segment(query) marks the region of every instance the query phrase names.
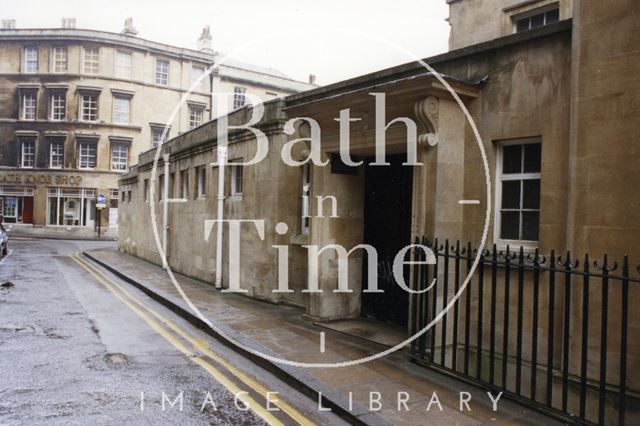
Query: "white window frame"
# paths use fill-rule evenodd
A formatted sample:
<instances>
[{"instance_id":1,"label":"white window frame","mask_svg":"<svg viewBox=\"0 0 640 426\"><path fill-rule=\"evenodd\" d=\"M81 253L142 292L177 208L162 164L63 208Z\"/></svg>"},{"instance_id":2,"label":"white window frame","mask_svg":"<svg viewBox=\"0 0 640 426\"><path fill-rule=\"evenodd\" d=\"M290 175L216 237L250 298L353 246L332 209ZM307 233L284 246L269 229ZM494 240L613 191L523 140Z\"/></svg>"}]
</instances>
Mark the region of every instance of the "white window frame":
<instances>
[{"instance_id":1,"label":"white window frame","mask_svg":"<svg viewBox=\"0 0 640 426\"><path fill-rule=\"evenodd\" d=\"M130 112L131 110L131 100L129 97L117 96L113 96L113 123L116 124L129 125L131 120Z\"/></svg>"},{"instance_id":2,"label":"white window frame","mask_svg":"<svg viewBox=\"0 0 640 426\"><path fill-rule=\"evenodd\" d=\"M246 96L247 88L245 87L239 86L235 86L234 89L233 104L233 108L231 109L235 110L244 107L246 104Z\"/></svg>"},{"instance_id":3,"label":"white window frame","mask_svg":"<svg viewBox=\"0 0 640 426\"><path fill-rule=\"evenodd\" d=\"M111 144L111 170L116 171L128 171L128 160L129 148L128 144L115 142Z\"/></svg>"},{"instance_id":4,"label":"white window frame","mask_svg":"<svg viewBox=\"0 0 640 426\"><path fill-rule=\"evenodd\" d=\"M547 14L552 11L558 10L558 21L560 21L560 8L558 3L552 3L552 4L520 14L512 16L513 29L513 33L518 33L517 27L519 22L525 19L529 19L529 24L527 30L523 30L519 32L523 32L528 31L532 29L531 24L531 17L538 15L543 15L543 24L540 28L550 24L547 21Z\"/></svg>"},{"instance_id":5,"label":"white window frame","mask_svg":"<svg viewBox=\"0 0 640 426\"><path fill-rule=\"evenodd\" d=\"M229 161L229 165L231 170L231 196L241 198L243 194L244 180L244 168L242 164L233 164L236 163L240 163L244 160L240 159Z\"/></svg>"},{"instance_id":6,"label":"white window frame","mask_svg":"<svg viewBox=\"0 0 640 426\"><path fill-rule=\"evenodd\" d=\"M205 72L205 68L201 66L192 65L191 72L191 86L196 85L193 89L199 91L204 91L205 87L205 81L204 76ZM199 83L196 82L200 79ZM200 77L203 77L201 80Z\"/></svg>"},{"instance_id":7,"label":"white window frame","mask_svg":"<svg viewBox=\"0 0 640 426\"><path fill-rule=\"evenodd\" d=\"M33 121L37 119L37 92L27 92L21 94L21 112L20 116L21 120ZM29 114L27 117L27 111L33 112L33 115Z\"/></svg>"},{"instance_id":8,"label":"white window frame","mask_svg":"<svg viewBox=\"0 0 640 426\"><path fill-rule=\"evenodd\" d=\"M197 171L197 194L196 192L197 199L206 199L206 166L201 166L196 169Z\"/></svg>"},{"instance_id":9,"label":"white window frame","mask_svg":"<svg viewBox=\"0 0 640 426\"><path fill-rule=\"evenodd\" d=\"M154 75L154 80L155 84L165 86L169 85L170 64L170 60L160 58L156 58L155 62ZM166 69L161 69L164 68L164 64L166 64Z\"/></svg>"},{"instance_id":10,"label":"white window frame","mask_svg":"<svg viewBox=\"0 0 640 426\"><path fill-rule=\"evenodd\" d=\"M535 144L540 144L542 148L542 137L527 138L497 141L496 160L495 187L494 234L494 240L499 248L503 249L508 245L517 248L521 247L532 250L539 246L539 238L537 241L525 240L510 240L501 238L501 224L502 202L502 180L517 180L517 181L538 179L541 183L541 172L535 173L514 173L503 176L503 150L505 146ZM522 205L523 190L520 193L520 206ZM538 210L539 215L543 207L541 203ZM542 168L542 156L541 158L541 170ZM519 212L524 210L520 207ZM539 232L538 228L538 237L540 237ZM522 226L522 220L519 225ZM542 192L542 185L540 189Z\"/></svg>"},{"instance_id":11,"label":"white window frame","mask_svg":"<svg viewBox=\"0 0 640 426\"><path fill-rule=\"evenodd\" d=\"M196 106L189 106L189 129L192 129L201 125L204 121L204 108Z\"/></svg>"},{"instance_id":12,"label":"white window frame","mask_svg":"<svg viewBox=\"0 0 640 426\"><path fill-rule=\"evenodd\" d=\"M30 169L35 168L35 157L36 143L35 138L21 138L21 168L28 168Z\"/></svg>"},{"instance_id":13,"label":"white window frame","mask_svg":"<svg viewBox=\"0 0 640 426\"><path fill-rule=\"evenodd\" d=\"M80 142L78 146L78 168L81 169L94 170L97 166L97 142L90 141L92 142ZM92 168L90 165L91 154L93 151L93 164ZM82 164L86 159L85 165Z\"/></svg>"},{"instance_id":14,"label":"white window frame","mask_svg":"<svg viewBox=\"0 0 640 426\"><path fill-rule=\"evenodd\" d=\"M115 62L115 66L114 73L115 77L125 79L131 79L133 70L133 56L131 52L119 50L116 50L114 64Z\"/></svg>"},{"instance_id":15,"label":"white window frame","mask_svg":"<svg viewBox=\"0 0 640 426\"><path fill-rule=\"evenodd\" d=\"M68 66L68 54L67 47L63 46L54 46L52 49L52 65L51 63L53 73L66 73Z\"/></svg>"},{"instance_id":16,"label":"white window frame","mask_svg":"<svg viewBox=\"0 0 640 426\"><path fill-rule=\"evenodd\" d=\"M97 122L99 119L99 95L91 93L84 93L80 95L79 109L80 107L80 113L79 115L80 121L87 122ZM85 118L85 108L86 106L87 116L95 115L95 119L89 119ZM88 98L89 105L85 105L85 98ZM95 101L91 101L89 98L95 98ZM91 111L95 111L94 115Z\"/></svg>"},{"instance_id":17,"label":"white window frame","mask_svg":"<svg viewBox=\"0 0 640 426\"><path fill-rule=\"evenodd\" d=\"M155 148L162 142L162 136L164 132L164 129L160 127L152 126L151 127L151 137L152 147ZM166 140L164 141L168 140L169 136L169 131L167 131Z\"/></svg>"},{"instance_id":18,"label":"white window frame","mask_svg":"<svg viewBox=\"0 0 640 426\"><path fill-rule=\"evenodd\" d=\"M24 57L23 65L24 67L24 73L28 73L32 74L38 72L39 62L39 54L38 47L32 46L26 46L23 51Z\"/></svg>"},{"instance_id":19,"label":"white window frame","mask_svg":"<svg viewBox=\"0 0 640 426\"><path fill-rule=\"evenodd\" d=\"M89 46L87 47L83 47L82 64L82 73L90 75L98 75L100 72L100 47Z\"/></svg>"},{"instance_id":20,"label":"white window frame","mask_svg":"<svg viewBox=\"0 0 640 426\"><path fill-rule=\"evenodd\" d=\"M64 169L64 140L55 139L51 139L49 142L49 167L53 169ZM59 158L59 165L54 164L54 158ZM59 147L61 148L60 152L54 152L54 147Z\"/></svg>"},{"instance_id":21,"label":"white window frame","mask_svg":"<svg viewBox=\"0 0 640 426\"><path fill-rule=\"evenodd\" d=\"M66 118L66 92L53 92L50 96L50 120L55 121L64 121Z\"/></svg>"}]
</instances>

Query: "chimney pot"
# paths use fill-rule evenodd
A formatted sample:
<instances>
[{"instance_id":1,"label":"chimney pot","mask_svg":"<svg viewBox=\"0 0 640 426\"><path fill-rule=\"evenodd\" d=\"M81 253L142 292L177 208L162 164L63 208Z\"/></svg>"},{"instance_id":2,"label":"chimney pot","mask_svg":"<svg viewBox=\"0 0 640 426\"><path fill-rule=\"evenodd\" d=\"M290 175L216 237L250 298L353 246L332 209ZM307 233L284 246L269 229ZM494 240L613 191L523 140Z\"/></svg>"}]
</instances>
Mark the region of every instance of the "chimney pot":
<instances>
[{"instance_id":1,"label":"chimney pot","mask_svg":"<svg viewBox=\"0 0 640 426\"><path fill-rule=\"evenodd\" d=\"M212 44L212 37L210 32L210 28L207 24L203 29L201 34L198 39L197 44L197 49L201 51L210 52L208 53L213 53Z\"/></svg>"},{"instance_id":2,"label":"chimney pot","mask_svg":"<svg viewBox=\"0 0 640 426\"><path fill-rule=\"evenodd\" d=\"M69 29L75 29L76 25L76 18L72 17L66 17L62 18L62 28Z\"/></svg>"},{"instance_id":3,"label":"chimney pot","mask_svg":"<svg viewBox=\"0 0 640 426\"><path fill-rule=\"evenodd\" d=\"M4 29L15 29L15 25L16 23L15 19L3 19L1 22L1 28Z\"/></svg>"},{"instance_id":4,"label":"chimney pot","mask_svg":"<svg viewBox=\"0 0 640 426\"><path fill-rule=\"evenodd\" d=\"M125 24L124 28L121 32L121 34L129 36L135 36L139 33L138 32L133 25L133 17L129 17L125 19Z\"/></svg>"},{"instance_id":5,"label":"chimney pot","mask_svg":"<svg viewBox=\"0 0 640 426\"><path fill-rule=\"evenodd\" d=\"M316 75L312 74L309 74L309 79L308 77L309 84L315 84L316 79Z\"/></svg>"}]
</instances>

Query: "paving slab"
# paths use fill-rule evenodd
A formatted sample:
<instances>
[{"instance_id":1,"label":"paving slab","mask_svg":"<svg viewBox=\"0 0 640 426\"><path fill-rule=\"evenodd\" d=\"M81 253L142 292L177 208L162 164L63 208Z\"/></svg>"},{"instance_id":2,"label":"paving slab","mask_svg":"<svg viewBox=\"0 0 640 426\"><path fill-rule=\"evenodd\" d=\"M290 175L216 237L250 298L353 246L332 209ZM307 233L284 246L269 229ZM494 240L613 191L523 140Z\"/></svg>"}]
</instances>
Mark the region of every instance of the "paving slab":
<instances>
[{"instance_id":1,"label":"paving slab","mask_svg":"<svg viewBox=\"0 0 640 426\"><path fill-rule=\"evenodd\" d=\"M439 373L411 363L407 353L400 351L383 358L353 367L329 368L302 368L263 359L251 352L256 351L270 356L298 362L311 363L343 362L368 356L386 349L383 345L319 325L304 319L304 311L295 307L267 303L236 294L222 293L209 284L176 273L176 279L186 295L214 327L209 333L299 388L316 400L321 392L324 407L329 407L354 424L396 424L400 425L441 424L473 425L482 424L562 424L554 419L503 398L494 412L486 391ZM86 251L85 255L145 292L154 299L169 307L199 327L208 328L182 297L162 267L111 248ZM470 411L460 409L460 392L469 392L472 396ZM320 352L319 337L321 332L326 334L325 352ZM220 334L228 335L244 347L236 347L223 339ZM398 401L408 398L405 404ZM432 402L435 396L439 403Z\"/></svg>"}]
</instances>

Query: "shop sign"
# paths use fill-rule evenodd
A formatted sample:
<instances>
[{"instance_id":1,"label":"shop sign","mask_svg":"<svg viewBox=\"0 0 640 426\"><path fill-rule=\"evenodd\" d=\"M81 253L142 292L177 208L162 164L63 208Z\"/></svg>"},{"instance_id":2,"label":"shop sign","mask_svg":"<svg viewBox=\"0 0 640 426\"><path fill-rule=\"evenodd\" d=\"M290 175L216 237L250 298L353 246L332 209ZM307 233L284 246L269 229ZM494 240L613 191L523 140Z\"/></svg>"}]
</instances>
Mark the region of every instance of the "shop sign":
<instances>
[{"instance_id":1,"label":"shop sign","mask_svg":"<svg viewBox=\"0 0 640 426\"><path fill-rule=\"evenodd\" d=\"M36 185L79 186L82 181L82 176L77 175L57 174L18 173L8 173L4 174L0 174L0 183L3 184L26 185Z\"/></svg>"}]
</instances>

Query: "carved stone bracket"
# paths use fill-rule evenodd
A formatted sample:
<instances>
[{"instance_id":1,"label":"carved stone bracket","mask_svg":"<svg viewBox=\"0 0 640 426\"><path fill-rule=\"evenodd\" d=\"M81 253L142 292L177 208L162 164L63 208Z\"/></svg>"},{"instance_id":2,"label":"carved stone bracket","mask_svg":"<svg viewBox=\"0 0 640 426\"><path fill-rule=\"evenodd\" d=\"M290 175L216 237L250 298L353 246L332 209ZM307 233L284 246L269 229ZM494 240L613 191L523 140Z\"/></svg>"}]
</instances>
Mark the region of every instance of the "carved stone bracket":
<instances>
[{"instance_id":1,"label":"carved stone bracket","mask_svg":"<svg viewBox=\"0 0 640 426\"><path fill-rule=\"evenodd\" d=\"M414 107L414 111L417 118L420 123L427 132L418 135L418 143L423 146L435 146L438 142L438 125L439 105L439 101L436 97L430 96L417 101Z\"/></svg>"}]
</instances>

